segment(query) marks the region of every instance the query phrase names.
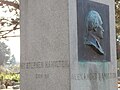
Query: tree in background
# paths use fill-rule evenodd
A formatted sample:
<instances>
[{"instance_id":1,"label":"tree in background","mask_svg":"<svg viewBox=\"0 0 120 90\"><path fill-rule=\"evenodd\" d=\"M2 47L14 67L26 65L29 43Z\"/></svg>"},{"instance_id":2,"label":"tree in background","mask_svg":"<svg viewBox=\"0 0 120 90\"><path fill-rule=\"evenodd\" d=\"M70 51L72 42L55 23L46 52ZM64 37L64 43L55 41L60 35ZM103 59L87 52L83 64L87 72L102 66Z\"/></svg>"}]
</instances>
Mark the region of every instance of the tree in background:
<instances>
[{"instance_id":1,"label":"tree in background","mask_svg":"<svg viewBox=\"0 0 120 90\"><path fill-rule=\"evenodd\" d=\"M7 45L3 42L0 42L0 65L2 65L7 64L5 63L9 60L10 56L10 50Z\"/></svg>"},{"instance_id":2,"label":"tree in background","mask_svg":"<svg viewBox=\"0 0 120 90\"><path fill-rule=\"evenodd\" d=\"M117 44L116 42L117 46L117 59L119 59L120 57L120 0L115 0L115 11L116 25L116 34Z\"/></svg>"},{"instance_id":3,"label":"tree in background","mask_svg":"<svg viewBox=\"0 0 120 90\"><path fill-rule=\"evenodd\" d=\"M1 12L0 17L0 39L4 38L13 37L19 37L19 35L20 34L16 33L16 31L20 31L20 13L19 4L19 0L0 0L0 14Z\"/></svg>"},{"instance_id":4,"label":"tree in background","mask_svg":"<svg viewBox=\"0 0 120 90\"><path fill-rule=\"evenodd\" d=\"M0 40L3 39L5 39L11 37L17 37L21 36L19 35L20 33L19 34L20 28L20 13L19 4L19 0L0 0ZM1 46L0 51L0 59L3 59L1 60L0 61L0 65L4 64L2 63L6 64L4 63L8 64L8 63L10 64L15 63L15 57L10 55L10 49L8 49L8 47L5 43L1 42L0 43L0 48ZM16 33L17 32L19 33Z\"/></svg>"},{"instance_id":5,"label":"tree in background","mask_svg":"<svg viewBox=\"0 0 120 90\"><path fill-rule=\"evenodd\" d=\"M10 70L12 72L19 72L20 68L19 70L19 64L16 63L16 61L15 56L11 54L10 48L3 42L0 42L0 70L3 69Z\"/></svg>"},{"instance_id":6,"label":"tree in background","mask_svg":"<svg viewBox=\"0 0 120 90\"><path fill-rule=\"evenodd\" d=\"M117 36L120 35L120 0L115 0L115 12L116 24L116 32Z\"/></svg>"},{"instance_id":7,"label":"tree in background","mask_svg":"<svg viewBox=\"0 0 120 90\"><path fill-rule=\"evenodd\" d=\"M14 66L16 64L16 60L14 56L15 55L11 55L10 49L4 42L0 42L0 65L8 65L10 68L10 66Z\"/></svg>"},{"instance_id":8,"label":"tree in background","mask_svg":"<svg viewBox=\"0 0 120 90\"><path fill-rule=\"evenodd\" d=\"M4 42L1 42L3 40L9 40L9 37L20 37L20 13L19 4L19 0L0 0L0 62L0 66L4 66L4 68L9 69L14 71L13 69L16 69L19 71L20 70L19 68L17 69L16 66L16 60L14 56L14 55L11 54L10 49ZM19 63L18 66L19 67ZM14 68L12 69L10 68Z\"/></svg>"},{"instance_id":9,"label":"tree in background","mask_svg":"<svg viewBox=\"0 0 120 90\"><path fill-rule=\"evenodd\" d=\"M6 63L8 65L10 66L8 67L14 66L16 64L16 60L14 55L12 55Z\"/></svg>"},{"instance_id":10,"label":"tree in background","mask_svg":"<svg viewBox=\"0 0 120 90\"><path fill-rule=\"evenodd\" d=\"M4 39L8 40L9 37L19 37L20 35L20 13L19 4L19 0L0 0L0 40ZM8 48L8 47L5 43L0 41L0 65L6 65L11 66L16 63L16 61L14 55L11 55L10 48Z\"/></svg>"},{"instance_id":11,"label":"tree in background","mask_svg":"<svg viewBox=\"0 0 120 90\"><path fill-rule=\"evenodd\" d=\"M118 77L120 77L120 0L115 0L115 9L116 13L115 11L116 24L116 36L117 42L116 43L117 49L116 47L117 51L116 49L117 53L117 58L118 62L117 60L118 73Z\"/></svg>"}]
</instances>

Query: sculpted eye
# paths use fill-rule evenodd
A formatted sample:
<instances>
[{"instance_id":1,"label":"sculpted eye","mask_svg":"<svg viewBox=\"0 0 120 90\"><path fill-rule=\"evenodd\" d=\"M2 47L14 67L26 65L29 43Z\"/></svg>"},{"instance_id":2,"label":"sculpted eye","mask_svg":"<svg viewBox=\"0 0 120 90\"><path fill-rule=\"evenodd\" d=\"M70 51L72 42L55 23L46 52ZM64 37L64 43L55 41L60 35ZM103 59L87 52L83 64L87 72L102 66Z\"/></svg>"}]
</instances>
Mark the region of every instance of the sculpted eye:
<instances>
[{"instance_id":1,"label":"sculpted eye","mask_svg":"<svg viewBox=\"0 0 120 90\"><path fill-rule=\"evenodd\" d=\"M93 30L96 31L97 31L97 28L99 27L94 27Z\"/></svg>"},{"instance_id":2,"label":"sculpted eye","mask_svg":"<svg viewBox=\"0 0 120 90\"><path fill-rule=\"evenodd\" d=\"M96 25L95 29L99 28L97 27Z\"/></svg>"}]
</instances>

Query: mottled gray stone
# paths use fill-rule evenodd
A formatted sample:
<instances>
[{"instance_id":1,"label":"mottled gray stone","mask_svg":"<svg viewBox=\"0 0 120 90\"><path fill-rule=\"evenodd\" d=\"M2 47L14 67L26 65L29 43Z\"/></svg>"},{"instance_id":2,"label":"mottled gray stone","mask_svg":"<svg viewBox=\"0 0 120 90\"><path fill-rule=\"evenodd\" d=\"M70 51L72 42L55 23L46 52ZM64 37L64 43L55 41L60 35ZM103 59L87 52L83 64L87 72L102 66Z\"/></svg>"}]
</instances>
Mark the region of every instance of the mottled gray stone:
<instances>
[{"instance_id":1,"label":"mottled gray stone","mask_svg":"<svg viewBox=\"0 0 120 90\"><path fill-rule=\"evenodd\" d=\"M69 73L69 66L67 66L67 63L69 63L69 43L68 34L69 36L68 27L68 1L66 0L21 0L21 90L69 90L69 84L70 80ZM63 64L61 63L64 62Z\"/></svg>"}]
</instances>

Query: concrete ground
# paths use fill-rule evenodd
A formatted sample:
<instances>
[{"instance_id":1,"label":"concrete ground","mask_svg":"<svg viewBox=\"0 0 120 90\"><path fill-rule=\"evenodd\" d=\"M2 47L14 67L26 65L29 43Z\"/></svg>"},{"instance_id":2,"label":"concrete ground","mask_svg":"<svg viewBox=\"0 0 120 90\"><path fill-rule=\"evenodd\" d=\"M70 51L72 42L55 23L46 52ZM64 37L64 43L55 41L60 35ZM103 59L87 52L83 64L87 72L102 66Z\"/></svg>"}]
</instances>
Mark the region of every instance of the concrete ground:
<instances>
[{"instance_id":1,"label":"concrete ground","mask_svg":"<svg viewBox=\"0 0 120 90\"><path fill-rule=\"evenodd\" d=\"M21 90L19 89L12 89L12 86L9 86L8 89L0 89L3 90ZM117 85L120 86L120 84ZM120 88L117 89L120 90Z\"/></svg>"},{"instance_id":2,"label":"concrete ground","mask_svg":"<svg viewBox=\"0 0 120 90\"><path fill-rule=\"evenodd\" d=\"M19 89L12 89L12 86L8 86L8 89L0 89L1 90L21 90Z\"/></svg>"}]
</instances>

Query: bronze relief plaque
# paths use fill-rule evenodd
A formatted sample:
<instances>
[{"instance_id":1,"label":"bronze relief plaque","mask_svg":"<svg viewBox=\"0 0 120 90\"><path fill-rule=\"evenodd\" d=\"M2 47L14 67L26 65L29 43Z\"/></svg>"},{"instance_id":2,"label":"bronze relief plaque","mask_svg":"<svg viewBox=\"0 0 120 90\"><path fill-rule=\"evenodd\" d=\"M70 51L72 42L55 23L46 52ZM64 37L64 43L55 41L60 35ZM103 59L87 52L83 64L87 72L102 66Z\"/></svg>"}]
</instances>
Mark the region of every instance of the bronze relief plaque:
<instances>
[{"instance_id":1,"label":"bronze relief plaque","mask_svg":"<svg viewBox=\"0 0 120 90\"><path fill-rule=\"evenodd\" d=\"M95 2L86 0L77 0L77 28L78 44L78 60L81 61L88 61L97 62L95 61L103 62L110 61L110 39L109 16L109 6L107 5Z\"/></svg>"}]
</instances>

